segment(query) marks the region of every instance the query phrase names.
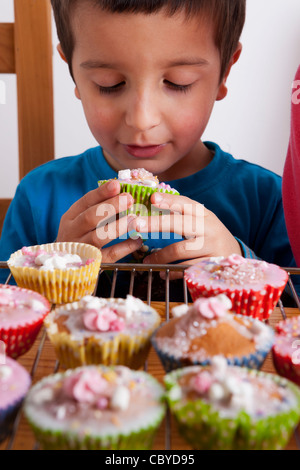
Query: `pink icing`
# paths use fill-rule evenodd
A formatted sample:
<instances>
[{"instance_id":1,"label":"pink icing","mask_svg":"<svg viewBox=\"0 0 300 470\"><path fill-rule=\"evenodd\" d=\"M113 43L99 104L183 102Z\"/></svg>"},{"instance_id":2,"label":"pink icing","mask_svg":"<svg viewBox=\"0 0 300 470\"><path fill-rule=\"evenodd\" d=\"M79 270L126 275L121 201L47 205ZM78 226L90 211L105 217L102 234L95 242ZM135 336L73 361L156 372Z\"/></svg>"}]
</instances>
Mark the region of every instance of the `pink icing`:
<instances>
[{"instance_id":1,"label":"pink icing","mask_svg":"<svg viewBox=\"0 0 300 470\"><path fill-rule=\"evenodd\" d=\"M125 323L123 319L118 317L117 313L112 309L108 307L103 307L100 311L93 309L88 310L84 313L83 317L83 321L84 325L88 330L93 331L98 331L102 332L111 331L122 331L125 327Z\"/></svg>"},{"instance_id":2,"label":"pink icing","mask_svg":"<svg viewBox=\"0 0 300 470\"><path fill-rule=\"evenodd\" d=\"M205 394L210 388L213 382L212 377L210 373L206 371L203 371L196 375L193 380L192 387L197 393L201 394Z\"/></svg>"},{"instance_id":3,"label":"pink icing","mask_svg":"<svg viewBox=\"0 0 300 470\"><path fill-rule=\"evenodd\" d=\"M300 317L293 317L286 320L279 322L277 326L276 327L277 332L291 337L299 337L300 339Z\"/></svg>"},{"instance_id":4,"label":"pink icing","mask_svg":"<svg viewBox=\"0 0 300 470\"><path fill-rule=\"evenodd\" d=\"M215 319L223 317L228 311L222 302L221 302L216 298L200 298L195 301L194 306L194 310L200 314L200 315L206 319Z\"/></svg>"},{"instance_id":5,"label":"pink icing","mask_svg":"<svg viewBox=\"0 0 300 470\"><path fill-rule=\"evenodd\" d=\"M150 185L148 183L152 182L151 186L159 189L163 192L167 191L171 191L179 193L168 184L163 182L160 183L158 177L153 175L153 173L149 172L143 168L137 168L139 169L124 170L118 174L118 180L127 183L139 184L140 185L145 184L146 186Z\"/></svg>"},{"instance_id":6,"label":"pink icing","mask_svg":"<svg viewBox=\"0 0 300 470\"><path fill-rule=\"evenodd\" d=\"M98 409L103 410L107 409L109 404L109 402L108 398L104 397L100 397L97 402L96 405Z\"/></svg>"},{"instance_id":7,"label":"pink icing","mask_svg":"<svg viewBox=\"0 0 300 470\"><path fill-rule=\"evenodd\" d=\"M225 266L235 265L239 265L245 263L246 261L247 260L243 257L239 255L235 254L233 254L224 259L220 261L220 265Z\"/></svg>"},{"instance_id":8,"label":"pink icing","mask_svg":"<svg viewBox=\"0 0 300 470\"><path fill-rule=\"evenodd\" d=\"M6 356L5 360L5 364L0 364L0 410L5 408L17 402L23 398L27 392L30 386L31 382L30 376L26 369L19 364L14 360ZM11 374L7 377L1 378L1 367L7 367L11 369Z\"/></svg>"},{"instance_id":9,"label":"pink icing","mask_svg":"<svg viewBox=\"0 0 300 470\"><path fill-rule=\"evenodd\" d=\"M273 345L274 351L278 354L279 354L284 357L291 359L293 363L299 366L300 364L298 363L299 359L299 355L300 341L299 339L287 336L281 335L276 335L275 340L274 347ZM294 357L295 361L293 361Z\"/></svg>"},{"instance_id":10,"label":"pink icing","mask_svg":"<svg viewBox=\"0 0 300 470\"><path fill-rule=\"evenodd\" d=\"M289 275L282 269L276 265L253 259L247 259L243 258L238 255L231 255L230 257L218 259L213 258L204 260L188 268L185 273L185 278L188 283L195 283L195 285L203 286L209 289L239 288L248 289L259 291L265 289L267 284L276 287L281 287L285 285Z\"/></svg>"},{"instance_id":11,"label":"pink icing","mask_svg":"<svg viewBox=\"0 0 300 470\"><path fill-rule=\"evenodd\" d=\"M100 395L106 390L107 386L107 382L97 371L93 370L88 370L86 371L81 371L77 374L71 376L66 379L63 384L63 390L66 395L67 396L74 399L78 402L83 403L98 403L102 409L105 403Z\"/></svg>"},{"instance_id":12,"label":"pink icing","mask_svg":"<svg viewBox=\"0 0 300 470\"><path fill-rule=\"evenodd\" d=\"M36 292L14 286L4 285L0 285L0 328L7 329L31 324L43 317L50 311L50 303L43 296Z\"/></svg>"},{"instance_id":13,"label":"pink icing","mask_svg":"<svg viewBox=\"0 0 300 470\"><path fill-rule=\"evenodd\" d=\"M85 265L89 265L93 263L94 261L94 259L92 258L88 258L85 263Z\"/></svg>"}]
</instances>

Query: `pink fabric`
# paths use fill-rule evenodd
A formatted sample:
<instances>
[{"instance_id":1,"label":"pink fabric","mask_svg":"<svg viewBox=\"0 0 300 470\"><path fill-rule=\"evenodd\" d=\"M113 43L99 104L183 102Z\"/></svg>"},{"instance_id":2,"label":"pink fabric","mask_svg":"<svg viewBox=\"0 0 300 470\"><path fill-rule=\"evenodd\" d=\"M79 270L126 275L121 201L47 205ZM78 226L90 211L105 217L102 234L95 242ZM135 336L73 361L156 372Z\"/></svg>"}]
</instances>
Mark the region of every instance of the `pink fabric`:
<instances>
[{"instance_id":1,"label":"pink fabric","mask_svg":"<svg viewBox=\"0 0 300 470\"><path fill-rule=\"evenodd\" d=\"M293 83L292 98L291 123L291 129L289 146L284 169L283 178L283 203L287 228L290 241L293 252L297 265L300 266L300 65Z\"/></svg>"}]
</instances>

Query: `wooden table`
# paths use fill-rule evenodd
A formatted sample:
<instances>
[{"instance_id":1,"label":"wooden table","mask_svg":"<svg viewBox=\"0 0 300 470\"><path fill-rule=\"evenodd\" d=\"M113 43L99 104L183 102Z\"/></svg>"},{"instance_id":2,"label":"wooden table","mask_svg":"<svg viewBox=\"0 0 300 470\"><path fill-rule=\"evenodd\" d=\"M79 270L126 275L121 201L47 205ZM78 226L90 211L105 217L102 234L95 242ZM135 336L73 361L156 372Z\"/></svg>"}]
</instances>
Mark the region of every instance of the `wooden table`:
<instances>
[{"instance_id":1,"label":"wooden table","mask_svg":"<svg viewBox=\"0 0 300 470\"><path fill-rule=\"evenodd\" d=\"M32 349L26 354L17 360L32 374L34 384L43 377L47 375L51 374L59 368L59 364L56 360L53 347L47 338L43 329L40 333ZM13 437L8 439L0 445L0 450L8 449L17 450L32 450L38 448L33 435L23 415L20 411L17 421L20 423L15 427L15 431ZM162 424L158 432L154 443L153 450L163 450L167 449L176 450L190 450L190 448L178 434L175 424L168 417L166 426L166 419ZM161 382L164 375L164 371L154 350L151 349L147 365L147 371L153 375ZM273 326L282 319L282 313L279 308L276 308L269 321L269 325ZM272 361L271 355L269 354L262 369L263 371L276 373ZM151 306L158 310L164 321L166 312L165 304L160 302L152 302ZM286 450L299 450L297 443L297 436L294 435L288 445ZM294 316L300 314L299 310L295 309L285 309L285 313L287 317ZM297 431L300 435L300 425ZM170 309L175 305L171 303Z\"/></svg>"}]
</instances>

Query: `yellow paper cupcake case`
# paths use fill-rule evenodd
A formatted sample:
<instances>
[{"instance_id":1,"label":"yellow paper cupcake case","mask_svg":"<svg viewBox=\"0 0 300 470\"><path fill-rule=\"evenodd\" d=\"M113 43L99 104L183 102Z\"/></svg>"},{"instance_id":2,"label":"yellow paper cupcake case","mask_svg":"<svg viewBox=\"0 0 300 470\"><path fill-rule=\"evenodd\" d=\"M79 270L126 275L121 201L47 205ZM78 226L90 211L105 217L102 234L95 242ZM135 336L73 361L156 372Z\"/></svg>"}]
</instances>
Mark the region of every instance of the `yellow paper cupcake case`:
<instances>
[{"instance_id":1,"label":"yellow paper cupcake case","mask_svg":"<svg viewBox=\"0 0 300 470\"><path fill-rule=\"evenodd\" d=\"M76 339L70 333L63 331L58 332L53 320L59 307L49 314L44 322L48 336L55 349L56 355L60 362L61 366L65 369L94 364L101 364L109 366L118 365L123 365L133 369L137 369L143 367L149 353L151 345L150 339L152 334L159 325L161 320L159 314L152 308L152 313L157 318L151 329L148 330L139 335L135 334L130 335L122 333L107 333L105 338L97 338L93 335L80 339ZM63 306L64 309L76 309L77 303L75 303Z\"/></svg>"},{"instance_id":2,"label":"yellow paper cupcake case","mask_svg":"<svg viewBox=\"0 0 300 470\"><path fill-rule=\"evenodd\" d=\"M33 267L14 266L14 260L22 255L22 251L20 250L12 254L8 262L8 265L15 280L18 286L36 291L45 296L51 303L60 304L76 301L85 296L93 293L97 282L102 257L101 252L98 248L87 244L72 242L59 242L50 244L36 245L29 248L33 251L44 250L49 253L55 251L79 255L82 259L94 259L90 264L78 268L66 269L43 270Z\"/></svg>"}]
</instances>

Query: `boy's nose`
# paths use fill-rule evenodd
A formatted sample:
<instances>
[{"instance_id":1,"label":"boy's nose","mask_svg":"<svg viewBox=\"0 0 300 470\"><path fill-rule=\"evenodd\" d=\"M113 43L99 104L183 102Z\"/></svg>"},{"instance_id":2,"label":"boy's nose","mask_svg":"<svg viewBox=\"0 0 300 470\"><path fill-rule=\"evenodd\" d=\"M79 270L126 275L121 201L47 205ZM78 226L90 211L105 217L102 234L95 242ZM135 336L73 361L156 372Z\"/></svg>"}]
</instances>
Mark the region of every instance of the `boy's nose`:
<instances>
[{"instance_id":1,"label":"boy's nose","mask_svg":"<svg viewBox=\"0 0 300 470\"><path fill-rule=\"evenodd\" d=\"M143 94L135 97L131 102L132 103L127 103L126 116L125 120L127 125L139 131L146 131L150 129L159 125L160 121L160 111L155 99L149 94Z\"/></svg>"}]
</instances>

